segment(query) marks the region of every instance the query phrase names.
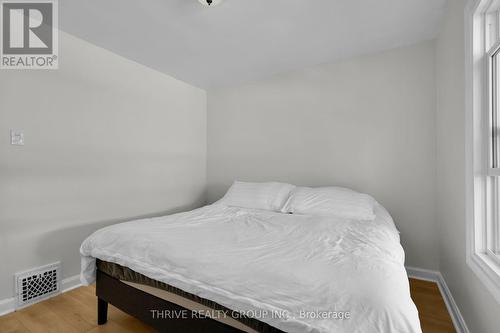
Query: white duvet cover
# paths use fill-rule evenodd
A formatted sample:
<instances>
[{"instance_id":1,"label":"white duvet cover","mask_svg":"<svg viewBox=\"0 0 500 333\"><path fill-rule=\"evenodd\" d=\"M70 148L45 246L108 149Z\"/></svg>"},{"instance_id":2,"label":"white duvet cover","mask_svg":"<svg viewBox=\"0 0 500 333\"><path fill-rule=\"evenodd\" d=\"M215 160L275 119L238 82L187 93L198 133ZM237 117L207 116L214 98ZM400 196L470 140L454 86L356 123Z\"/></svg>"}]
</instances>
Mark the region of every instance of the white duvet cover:
<instances>
[{"instance_id":1,"label":"white duvet cover","mask_svg":"<svg viewBox=\"0 0 500 333\"><path fill-rule=\"evenodd\" d=\"M230 207L215 204L192 211L158 218L138 220L111 226L99 230L86 239L81 246L82 264L81 280L85 285L95 281L95 258L119 264L154 279L215 302L269 324L286 332L383 333L402 332L406 333L421 332L417 310L410 297L408 279L404 267L404 253L399 241L399 235L388 213L379 205L376 210L377 218L370 222L328 217L312 217Z\"/></svg>"}]
</instances>

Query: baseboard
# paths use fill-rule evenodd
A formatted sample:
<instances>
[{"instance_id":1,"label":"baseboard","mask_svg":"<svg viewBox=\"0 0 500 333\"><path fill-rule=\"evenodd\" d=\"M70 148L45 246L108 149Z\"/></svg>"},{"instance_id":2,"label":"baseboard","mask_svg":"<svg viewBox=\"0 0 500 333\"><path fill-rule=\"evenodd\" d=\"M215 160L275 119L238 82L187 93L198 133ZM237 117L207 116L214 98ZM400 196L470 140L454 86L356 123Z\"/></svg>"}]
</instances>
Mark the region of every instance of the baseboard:
<instances>
[{"instance_id":1,"label":"baseboard","mask_svg":"<svg viewBox=\"0 0 500 333\"><path fill-rule=\"evenodd\" d=\"M12 298L8 298L6 299L0 300L0 316L2 316L12 312L15 311L16 305L16 300L13 296Z\"/></svg>"},{"instance_id":2,"label":"baseboard","mask_svg":"<svg viewBox=\"0 0 500 333\"><path fill-rule=\"evenodd\" d=\"M439 273L439 280L438 285L442 294L453 321L456 328L457 332L469 333L469 330L461 313L441 273Z\"/></svg>"},{"instance_id":3,"label":"baseboard","mask_svg":"<svg viewBox=\"0 0 500 333\"><path fill-rule=\"evenodd\" d=\"M407 272L408 276L417 279L435 282L437 284L447 308L456 330L459 333L469 333L469 330L459 309L448 287L444 278L440 272L436 271L429 270L411 267L406 267Z\"/></svg>"},{"instance_id":4,"label":"baseboard","mask_svg":"<svg viewBox=\"0 0 500 333\"><path fill-rule=\"evenodd\" d=\"M63 293L79 287L82 286L80 279L80 275L76 275L62 280L61 283L61 290Z\"/></svg>"},{"instance_id":5,"label":"baseboard","mask_svg":"<svg viewBox=\"0 0 500 333\"><path fill-rule=\"evenodd\" d=\"M406 266L406 270L409 277L421 280L429 281L438 283L439 281L439 277L440 273L438 271L434 271L425 269L410 267Z\"/></svg>"},{"instance_id":6,"label":"baseboard","mask_svg":"<svg viewBox=\"0 0 500 333\"><path fill-rule=\"evenodd\" d=\"M79 274L71 277L61 280L61 293L63 293L71 290L81 286L80 278ZM2 316L15 311L17 308L16 297L11 297L13 298L8 298L0 301L0 316ZM58 296L56 294L50 297Z\"/></svg>"}]
</instances>

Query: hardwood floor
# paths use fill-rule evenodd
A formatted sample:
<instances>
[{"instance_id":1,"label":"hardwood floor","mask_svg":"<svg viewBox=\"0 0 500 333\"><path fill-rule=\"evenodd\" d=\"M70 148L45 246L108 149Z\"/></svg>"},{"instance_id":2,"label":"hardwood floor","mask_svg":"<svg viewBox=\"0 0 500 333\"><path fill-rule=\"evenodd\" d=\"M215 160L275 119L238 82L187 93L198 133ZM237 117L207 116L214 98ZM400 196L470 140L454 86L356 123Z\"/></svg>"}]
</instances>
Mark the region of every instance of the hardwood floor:
<instances>
[{"instance_id":1,"label":"hardwood floor","mask_svg":"<svg viewBox=\"0 0 500 333\"><path fill-rule=\"evenodd\" d=\"M94 333L133 333L152 332L156 331L132 317L109 305L109 319L107 325L97 326L95 287L81 287L13 313L0 317L0 332L5 333ZM410 279L412 297L419 310L423 333L442 333L455 332L452 322L438 288L436 284L431 282Z\"/></svg>"},{"instance_id":2,"label":"hardwood floor","mask_svg":"<svg viewBox=\"0 0 500 333\"><path fill-rule=\"evenodd\" d=\"M452 333L456 332L446 306L436 283L414 279L410 279L411 296L418 309L423 333Z\"/></svg>"}]
</instances>

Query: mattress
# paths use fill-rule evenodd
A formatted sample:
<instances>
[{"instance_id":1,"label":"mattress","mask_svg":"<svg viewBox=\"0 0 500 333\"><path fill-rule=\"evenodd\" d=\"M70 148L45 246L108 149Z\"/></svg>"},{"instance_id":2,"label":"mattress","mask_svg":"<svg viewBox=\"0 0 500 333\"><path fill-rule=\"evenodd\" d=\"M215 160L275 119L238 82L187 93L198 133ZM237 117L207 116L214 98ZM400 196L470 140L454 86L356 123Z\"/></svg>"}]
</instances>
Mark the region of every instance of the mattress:
<instances>
[{"instance_id":1,"label":"mattress","mask_svg":"<svg viewBox=\"0 0 500 333\"><path fill-rule=\"evenodd\" d=\"M399 234L390 216L382 206L377 205L375 221L362 221L332 217L320 217L229 207L215 204L188 212L155 218L131 221L100 229L86 239L81 246L82 264L81 280L85 285L95 281L96 259L121 265L147 277L232 310L285 332L388 333L421 333L417 310L410 296L409 284L404 265L404 252L400 244Z\"/></svg>"},{"instance_id":2,"label":"mattress","mask_svg":"<svg viewBox=\"0 0 500 333\"><path fill-rule=\"evenodd\" d=\"M241 330L248 333L281 333L283 332L267 324L252 318L248 318L225 307L211 300L205 299L169 285L163 282L152 279L142 274L138 273L127 267L122 266L118 264L99 260L97 260L97 268L104 273L131 286L163 299L182 306L187 309L197 311L203 311L216 310L227 315L228 319L223 316L214 316L214 319Z\"/></svg>"}]
</instances>

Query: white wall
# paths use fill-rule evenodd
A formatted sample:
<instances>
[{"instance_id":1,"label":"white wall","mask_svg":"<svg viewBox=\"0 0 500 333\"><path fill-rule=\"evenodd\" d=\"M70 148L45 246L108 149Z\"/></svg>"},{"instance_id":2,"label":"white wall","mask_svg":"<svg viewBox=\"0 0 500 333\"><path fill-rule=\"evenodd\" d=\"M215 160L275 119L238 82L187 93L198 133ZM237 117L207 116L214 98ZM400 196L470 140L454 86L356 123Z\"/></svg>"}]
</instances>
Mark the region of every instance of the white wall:
<instances>
[{"instance_id":1,"label":"white wall","mask_svg":"<svg viewBox=\"0 0 500 333\"><path fill-rule=\"evenodd\" d=\"M158 214L197 206L204 202L206 174L206 94L201 90L60 32L60 69L56 71L0 71L0 254L0 300L13 296L13 273L58 260L62 261L64 277L79 274L79 246L84 237L98 228L125 218ZM26 145L22 147L9 145L9 132L11 128L25 130Z\"/></svg>"},{"instance_id":2,"label":"white wall","mask_svg":"<svg viewBox=\"0 0 500 333\"><path fill-rule=\"evenodd\" d=\"M242 86L210 91L208 97L208 197L211 202L222 196L234 179L253 181L277 180L302 185L343 185L371 194L391 212L402 235L402 242L406 252L408 265L437 270L438 264L435 211L435 169L436 165L435 134L435 86L434 59L435 51L433 42L426 42L413 46L365 56L338 63L318 66Z\"/></svg>"},{"instance_id":3,"label":"white wall","mask_svg":"<svg viewBox=\"0 0 500 333\"><path fill-rule=\"evenodd\" d=\"M465 137L464 70L465 66L464 51L464 9L466 0L449 1L449 7L442 31L436 43L437 81L437 181L437 215L440 226L439 238L440 252L440 269L466 321L471 333L491 333L499 331L500 323L500 306L488 292L481 282L466 264L465 218Z\"/></svg>"},{"instance_id":4,"label":"white wall","mask_svg":"<svg viewBox=\"0 0 500 333\"><path fill-rule=\"evenodd\" d=\"M0 159L0 300L13 296L13 272L60 260L63 264L63 275L68 277L79 273L78 247L84 237L102 226L136 216L158 215L203 204L206 178L205 160L207 164L209 202L218 199L234 179L262 181L279 180L305 185L340 184L370 193L389 209L401 231L409 265L441 270L459 306L471 332L498 332L500 307L465 263L464 76L463 12L465 0L451 1L442 32L437 41L365 56L334 64L321 65L254 83L210 92L208 120L208 160L206 154L206 97L205 92L63 33L60 37L61 68L56 71L0 71ZM11 128L25 130L26 146L18 147L9 145L8 133Z\"/></svg>"}]
</instances>

